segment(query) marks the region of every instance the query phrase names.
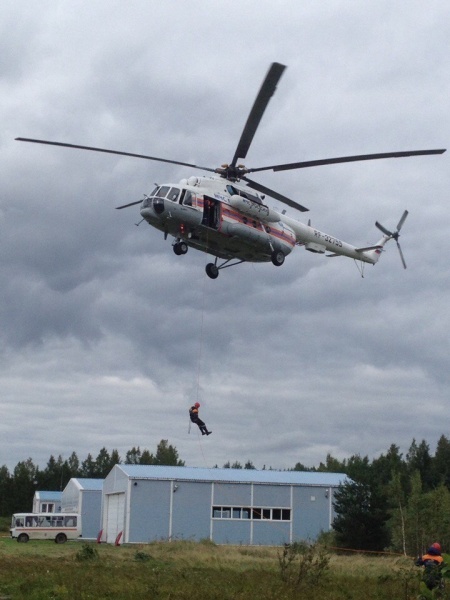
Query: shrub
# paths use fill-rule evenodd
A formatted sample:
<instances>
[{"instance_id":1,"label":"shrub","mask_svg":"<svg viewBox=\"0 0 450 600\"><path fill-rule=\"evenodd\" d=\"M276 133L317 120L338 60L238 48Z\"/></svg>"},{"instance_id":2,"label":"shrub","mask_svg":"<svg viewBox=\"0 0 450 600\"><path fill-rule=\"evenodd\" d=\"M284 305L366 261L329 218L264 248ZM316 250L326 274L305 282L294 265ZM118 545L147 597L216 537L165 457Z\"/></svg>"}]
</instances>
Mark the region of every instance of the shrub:
<instances>
[{"instance_id":1,"label":"shrub","mask_svg":"<svg viewBox=\"0 0 450 600\"><path fill-rule=\"evenodd\" d=\"M153 559L153 557L149 554L145 552L141 551L136 551L134 556L134 560L136 561L145 562Z\"/></svg>"},{"instance_id":2,"label":"shrub","mask_svg":"<svg viewBox=\"0 0 450 600\"><path fill-rule=\"evenodd\" d=\"M295 588L304 587L316 587L322 584L326 576L329 566L330 557L327 551L321 546L317 544L296 543L296 542L292 544L285 544L282 551L278 553L278 559L281 579L290 586Z\"/></svg>"},{"instance_id":3,"label":"shrub","mask_svg":"<svg viewBox=\"0 0 450 600\"><path fill-rule=\"evenodd\" d=\"M98 559L99 555L97 549L93 545L85 543L82 547L76 554L76 560L81 561L87 561L94 560Z\"/></svg>"}]
</instances>

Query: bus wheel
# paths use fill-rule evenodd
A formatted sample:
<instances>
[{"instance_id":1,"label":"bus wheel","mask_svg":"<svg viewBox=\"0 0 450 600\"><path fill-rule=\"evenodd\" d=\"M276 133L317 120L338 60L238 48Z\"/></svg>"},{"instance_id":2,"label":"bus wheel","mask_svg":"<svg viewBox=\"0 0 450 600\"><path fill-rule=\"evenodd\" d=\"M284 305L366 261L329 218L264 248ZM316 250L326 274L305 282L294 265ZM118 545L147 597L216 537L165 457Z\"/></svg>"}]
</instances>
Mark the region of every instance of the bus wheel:
<instances>
[{"instance_id":1,"label":"bus wheel","mask_svg":"<svg viewBox=\"0 0 450 600\"><path fill-rule=\"evenodd\" d=\"M66 542L67 540L67 538L65 534L63 533L58 533L55 538L55 543L60 544L62 544Z\"/></svg>"},{"instance_id":2,"label":"bus wheel","mask_svg":"<svg viewBox=\"0 0 450 600\"><path fill-rule=\"evenodd\" d=\"M23 533L22 533L18 536L17 541L20 543L26 543L29 541L29 537L27 534Z\"/></svg>"}]
</instances>

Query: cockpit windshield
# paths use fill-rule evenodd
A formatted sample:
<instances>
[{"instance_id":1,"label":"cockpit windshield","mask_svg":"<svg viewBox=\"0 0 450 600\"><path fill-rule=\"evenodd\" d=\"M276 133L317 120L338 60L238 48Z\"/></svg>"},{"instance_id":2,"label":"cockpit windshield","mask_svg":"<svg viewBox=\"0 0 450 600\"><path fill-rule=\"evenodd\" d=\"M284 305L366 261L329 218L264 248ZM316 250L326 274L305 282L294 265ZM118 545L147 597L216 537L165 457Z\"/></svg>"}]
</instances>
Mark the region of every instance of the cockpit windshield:
<instances>
[{"instance_id":1,"label":"cockpit windshield","mask_svg":"<svg viewBox=\"0 0 450 600\"><path fill-rule=\"evenodd\" d=\"M161 198L165 198L170 188L167 186L161 186L158 191L156 195L156 196Z\"/></svg>"},{"instance_id":2,"label":"cockpit windshield","mask_svg":"<svg viewBox=\"0 0 450 600\"><path fill-rule=\"evenodd\" d=\"M143 202L142 208L148 208L153 206L154 210L159 214L164 211L164 199L166 198L172 202L178 202L180 197L181 190L177 187L163 186L156 186L152 192L150 197L146 197Z\"/></svg>"},{"instance_id":3,"label":"cockpit windshield","mask_svg":"<svg viewBox=\"0 0 450 600\"><path fill-rule=\"evenodd\" d=\"M152 195L156 197L162 198L166 198L173 202L177 202L180 194L180 189L175 187L163 186L155 189Z\"/></svg>"}]
</instances>

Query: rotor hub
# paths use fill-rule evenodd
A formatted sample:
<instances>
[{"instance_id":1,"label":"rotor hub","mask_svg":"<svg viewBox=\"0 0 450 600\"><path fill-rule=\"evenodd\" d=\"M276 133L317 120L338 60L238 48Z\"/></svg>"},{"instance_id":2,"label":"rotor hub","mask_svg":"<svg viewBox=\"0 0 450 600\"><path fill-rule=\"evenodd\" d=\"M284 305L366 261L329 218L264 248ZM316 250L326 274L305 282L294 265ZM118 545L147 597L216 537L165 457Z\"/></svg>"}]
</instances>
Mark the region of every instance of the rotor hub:
<instances>
[{"instance_id":1,"label":"rotor hub","mask_svg":"<svg viewBox=\"0 0 450 600\"><path fill-rule=\"evenodd\" d=\"M214 170L222 177L231 181L237 181L241 179L243 175L245 175L248 171L244 165L240 165L236 166L226 164L219 167Z\"/></svg>"}]
</instances>

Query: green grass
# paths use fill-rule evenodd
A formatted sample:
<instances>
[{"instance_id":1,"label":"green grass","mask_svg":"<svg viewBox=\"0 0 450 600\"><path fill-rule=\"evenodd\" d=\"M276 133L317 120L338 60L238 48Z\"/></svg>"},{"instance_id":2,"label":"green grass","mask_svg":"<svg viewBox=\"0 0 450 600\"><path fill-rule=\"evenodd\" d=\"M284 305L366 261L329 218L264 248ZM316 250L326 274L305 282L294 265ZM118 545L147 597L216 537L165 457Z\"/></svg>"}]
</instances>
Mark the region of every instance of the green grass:
<instances>
[{"instance_id":1,"label":"green grass","mask_svg":"<svg viewBox=\"0 0 450 600\"><path fill-rule=\"evenodd\" d=\"M413 567L410 559L384 557L342 556L330 555L328 572L321 580L305 585L297 580L297 562L291 562L292 577L281 577L280 562L281 550L276 548L218 546L212 543L178 542L167 543L162 542L145 545L116 546L69 542L61 546L49 541L32 541L22 545L8 538L0 538L0 600L88 600L124 600L145 599L186 600L190 599L213 600L290 600L304 598L310 600L415 600L419 591L418 570Z\"/></svg>"}]
</instances>

